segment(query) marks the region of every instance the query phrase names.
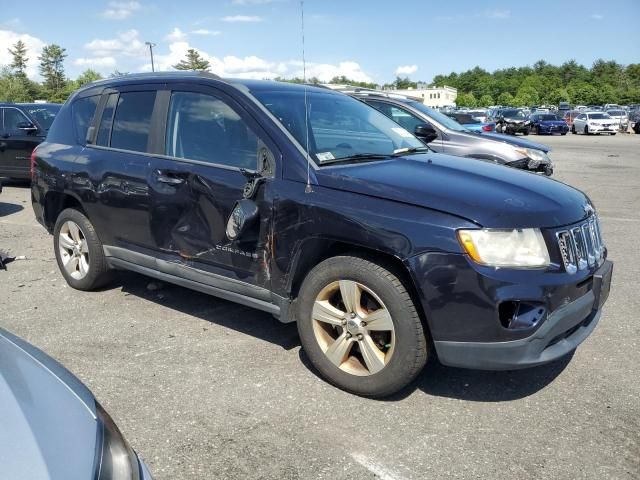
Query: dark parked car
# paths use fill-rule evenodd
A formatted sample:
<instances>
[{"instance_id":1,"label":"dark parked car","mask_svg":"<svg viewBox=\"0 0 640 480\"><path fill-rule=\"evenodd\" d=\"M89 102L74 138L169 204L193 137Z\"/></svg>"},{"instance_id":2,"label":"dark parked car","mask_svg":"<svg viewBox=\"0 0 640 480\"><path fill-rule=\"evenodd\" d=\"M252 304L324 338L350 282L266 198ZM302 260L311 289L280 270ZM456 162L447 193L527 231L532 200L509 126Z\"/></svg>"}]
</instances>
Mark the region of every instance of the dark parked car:
<instances>
[{"instance_id":1,"label":"dark parked car","mask_svg":"<svg viewBox=\"0 0 640 480\"><path fill-rule=\"evenodd\" d=\"M146 466L128 444L112 419L96 400L90 391L71 373L56 361L25 341L0 328L0 403L2 410L0 435L1 479L56 480L151 480L151 476Z\"/></svg>"},{"instance_id":2,"label":"dark parked car","mask_svg":"<svg viewBox=\"0 0 640 480\"><path fill-rule=\"evenodd\" d=\"M521 109L505 109L498 112L497 117L495 120L496 126L495 130L499 133L515 134L520 133L527 135L529 134L531 123L527 114Z\"/></svg>"},{"instance_id":3,"label":"dark parked car","mask_svg":"<svg viewBox=\"0 0 640 480\"><path fill-rule=\"evenodd\" d=\"M91 290L106 282L110 268L128 269L270 312L285 322L296 321L304 352L318 371L331 382L351 392L371 396L387 395L407 385L421 370L432 352L446 365L485 369L512 369L542 364L569 353L594 330L609 290L612 269L591 202L583 193L557 181L495 164L433 153L407 130L359 100L322 88L267 81L224 80L210 74L188 72L126 76L95 83L76 92L63 107L44 142L36 150L32 194L35 216L52 235L56 258L64 278L74 289Z\"/></svg>"},{"instance_id":4,"label":"dark parked car","mask_svg":"<svg viewBox=\"0 0 640 480\"><path fill-rule=\"evenodd\" d=\"M61 106L57 104L36 103L29 104L0 103L0 177L4 176L19 179L30 179L30 159L33 149L44 140L46 134Z\"/></svg>"},{"instance_id":5,"label":"dark parked car","mask_svg":"<svg viewBox=\"0 0 640 480\"><path fill-rule=\"evenodd\" d=\"M566 135L569 130L567 122L557 115L548 113L535 113L530 115L531 127L531 133L539 134L557 134Z\"/></svg>"},{"instance_id":6,"label":"dark parked car","mask_svg":"<svg viewBox=\"0 0 640 480\"><path fill-rule=\"evenodd\" d=\"M383 92L357 90L349 94L374 107L393 120L405 129L415 134L435 152L487 161L547 175L553 175L553 164L547 154L550 150L548 146L532 142L528 140L491 132L473 132L446 115L429 107L418 101L396 95L388 95Z\"/></svg>"}]
</instances>

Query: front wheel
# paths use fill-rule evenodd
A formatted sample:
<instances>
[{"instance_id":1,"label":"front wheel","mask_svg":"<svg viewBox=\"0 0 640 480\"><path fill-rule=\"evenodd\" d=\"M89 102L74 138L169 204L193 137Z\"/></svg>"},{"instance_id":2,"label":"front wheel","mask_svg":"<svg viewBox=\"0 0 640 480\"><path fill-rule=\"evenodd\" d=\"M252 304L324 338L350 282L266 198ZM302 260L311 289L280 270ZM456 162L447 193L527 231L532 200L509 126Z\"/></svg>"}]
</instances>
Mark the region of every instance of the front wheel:
<instances>
[{"instance_id":1,"label":"front wheel","mask_svg":"<svg viewBox=\"0 0 640 480\"><path fill-rule=\"evenodd\" d=\"M427 359L427 338L419 315L409 293L398 277L382 266L359 257L341 256L328 259L316 266L305 278L298 297L297 324L303 348L314 367L331 383L352 393L372 397L388 396L409 384L423 368Z\"/></svg>"},{"instance_id":2,"label":"front wheel","mask_svg":"<svg viewBox=\"0 0 640 480\"><path fill-rule=\"evenodd\" d=\"M76 209L64 209L58 217L54 229L54 246L57 263L64 278L71 287L80 290L93 290L103 285L109 280L108 275L109 270L104 255L102 245L91 223L85 215Z\"/></svg>"},{"instance_id":3,"label":"front wheel","mask_svg":"<svg viewBox=\"0 0 640 480\"><path fill-rule=\"evenodd\" d=\"M587 125L585 125L584 129L584 133L585 135L589 135L590 133Z\"/></svg>"},{"instance_id":4,"label":"front wheel","mask_svg":"<svg viewBox=\"0 0 640 480\"><path fill-rule=\"evenodd\" d=\"M571 133L573 134L577 134L575 127L575 125L572 125L571 129Z\"/></svg>"}]
</instances>

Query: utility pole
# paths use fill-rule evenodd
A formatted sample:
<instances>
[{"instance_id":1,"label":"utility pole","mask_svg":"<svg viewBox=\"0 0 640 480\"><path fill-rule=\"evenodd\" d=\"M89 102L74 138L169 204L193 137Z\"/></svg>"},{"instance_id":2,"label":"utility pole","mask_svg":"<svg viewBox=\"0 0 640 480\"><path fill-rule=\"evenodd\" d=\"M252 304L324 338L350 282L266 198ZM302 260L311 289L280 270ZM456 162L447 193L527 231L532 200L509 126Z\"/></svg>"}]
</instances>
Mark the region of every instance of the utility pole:
<instances>
[{"instance_id":1,"label":"utility pole","mask_svg":"<svg viewBox=\"0 0 640 480\"><path fill-rule=\"evenodd\" d=\"M148 41L144 43L149 46L151 62L152 72L155 72L154 64L153 51L153 47L157 45L156 44Z\"/></svg>"}]
</instances>

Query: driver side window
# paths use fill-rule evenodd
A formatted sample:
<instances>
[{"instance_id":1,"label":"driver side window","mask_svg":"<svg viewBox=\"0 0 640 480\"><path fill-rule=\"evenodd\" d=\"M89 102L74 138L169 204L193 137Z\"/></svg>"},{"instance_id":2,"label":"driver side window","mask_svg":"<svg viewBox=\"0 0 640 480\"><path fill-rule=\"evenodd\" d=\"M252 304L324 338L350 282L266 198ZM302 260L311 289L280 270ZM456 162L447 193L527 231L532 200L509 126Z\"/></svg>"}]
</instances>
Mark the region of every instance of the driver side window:
<instances>
[{"instance_id":1,"label":"driver side window","mask_svg":"<svg viewBox=\"0 0 640 480\"><path fill-rule=\"evenodd\" d=\"M369 101L369 104L393 120L400 125L406 130L412 133L414 132L417 125L427 124L427 122L415 116L409 112L393 105L387 104L383 102Z\"/></svg>"},{"instance_id":2,"label":"driver side window","mask_svg":"<svg viewBox=\"0 0 640 480\"><path fill-rule=\"evenodd\" d=\"M182 92L174 91L171 96L166 134L166 155L174 157L207 162L213 164L256 170L257 165L258 138L237 112L219 98L212 95L195 92Z\"/></svg>"}]
</instances>

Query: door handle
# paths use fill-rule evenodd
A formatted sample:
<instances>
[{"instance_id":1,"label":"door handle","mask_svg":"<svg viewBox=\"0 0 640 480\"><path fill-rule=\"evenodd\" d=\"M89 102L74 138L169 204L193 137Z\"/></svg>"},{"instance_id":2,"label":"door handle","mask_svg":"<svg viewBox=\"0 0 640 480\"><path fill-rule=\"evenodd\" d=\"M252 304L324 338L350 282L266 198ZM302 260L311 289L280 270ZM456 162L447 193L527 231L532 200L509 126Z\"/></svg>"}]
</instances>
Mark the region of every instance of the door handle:
<instances>
[{"instance_id":1,"label":"door handle","mask_svg":"<svg viewBox=\"0 0 640 480\"><path fill-rule=\"evenodd\" d=\"M182 176L176 176L181 174L167 172L157 171L157 175L156 178L158 182L164 183L172 185L177 185L181 184L185 182L185 178Z\"/></svg>"}]
</instances>

